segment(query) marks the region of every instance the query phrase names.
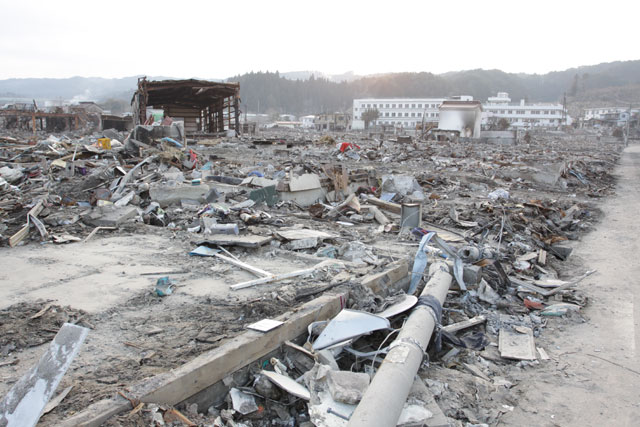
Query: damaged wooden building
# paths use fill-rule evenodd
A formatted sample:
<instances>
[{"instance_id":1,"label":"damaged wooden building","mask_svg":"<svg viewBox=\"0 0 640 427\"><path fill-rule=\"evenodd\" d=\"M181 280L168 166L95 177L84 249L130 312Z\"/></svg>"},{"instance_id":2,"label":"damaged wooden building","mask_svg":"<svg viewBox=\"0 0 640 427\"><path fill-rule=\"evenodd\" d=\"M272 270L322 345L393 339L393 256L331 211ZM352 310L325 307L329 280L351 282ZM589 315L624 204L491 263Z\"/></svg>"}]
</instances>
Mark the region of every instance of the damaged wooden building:
<instances>
[{"instance_id":1,"label":"damaged wooden building","mask_svg":"<svg viewBox=\"0 0 640 427\"><path fill-rule=\"evenodd\" d=\"M132 99L132 108L134 119L134 124L150 124L148 109L162 109L165 115L177 121L184 121L184 128L187 136L214 134L231 130L240 132L239 115L239 83L224 83L201 80L172 80L150 81L143 77L138 80L138 88Z\"/></svg>"}]
</instances>

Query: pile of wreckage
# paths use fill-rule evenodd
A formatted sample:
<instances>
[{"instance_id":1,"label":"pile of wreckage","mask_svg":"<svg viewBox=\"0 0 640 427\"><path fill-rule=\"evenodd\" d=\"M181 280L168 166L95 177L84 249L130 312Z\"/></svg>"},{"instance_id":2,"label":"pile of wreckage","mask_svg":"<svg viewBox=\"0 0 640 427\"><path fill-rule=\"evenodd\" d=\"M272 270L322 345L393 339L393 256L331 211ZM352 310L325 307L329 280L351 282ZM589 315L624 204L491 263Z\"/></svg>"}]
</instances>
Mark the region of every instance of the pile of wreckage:
<instances>
[{"instance_id":1,"label":"pile of wreckage","mask_svg":"<svg viewBox=\"0 0 640 427\"><path fill-rule=\"evenodd\" d=\"M274 135L259 139L206 139L187 143L179 127L156 130L139 127L130 133L107 131L75 139L51 136L32 145L11 137L0 137L0 232L3 245L24 245L33 240L57 244L87 241L100 232L127 228L141 233L164 229L179 239L199 241L189 255L211 257L252 273L256 279L230 285L233 290L262 286L275 297L303 304L286 314L247 325L248 331L164 376L145 381L70 417L60 425L103 422L129 425L201 425L230 426L305 425L332 426L355 425L490 425L515 406L512 390L522 378L522 372L548 360L548 353L535 342L551 321L578 316L587 299L575 286L593 271L563 279L562 264L573 251L567 241L577 240L599 217L595 200L613 191L611 170L622 147L573 136L539 135L528 144L509 145L456 142L429 143L347 135L319 136L311 140ZM265 245L319 259L314 267L275 275L243 262L238 256ZM154 289L158 297L172 293L171 280L167 278ZM292 294L278 293L286 287Z\"/></svg>"}]
</instances>

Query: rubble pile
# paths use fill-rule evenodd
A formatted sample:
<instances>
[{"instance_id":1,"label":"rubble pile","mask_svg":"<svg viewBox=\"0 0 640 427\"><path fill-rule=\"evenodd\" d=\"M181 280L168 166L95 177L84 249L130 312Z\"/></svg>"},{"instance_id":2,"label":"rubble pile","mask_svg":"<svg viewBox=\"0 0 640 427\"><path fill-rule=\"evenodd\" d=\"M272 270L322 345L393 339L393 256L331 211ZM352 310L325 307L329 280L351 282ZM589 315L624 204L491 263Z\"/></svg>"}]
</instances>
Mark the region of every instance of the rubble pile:
<instances>
[{"instance_id":1,"label":"rubble pile","mask_svg":"<svg viewBox=\"0 0 640 427\"><path fill-rule=\"evenodd\" d=\"M493 425L518 403L513 391L549 355L537 342L556 323L581 321L580 310L589 301L574 285L593 272L566 268L563 264L571 256L572 246L600 217L599 199L613 191L612 169L622 148L620 144L565 134L533 134L529 142L507 145L476 141L428 142L383 136L266 134L263 138L221 138L186 141L138 129L131 133L109 131L82 137L50 136L34 143L8 136L0 137L0 242L6 246L87 241L100 232L160 233L188 247L183 260L194 272L207 256L218 264L243 269L258 278L230 285L231 290L262 287L262 300L273 300L290 309L325 292L349 291L346 307L330 321L312 323L304 337L281 345L279 350L226 377L221 391L206 405L185 402L179 405L141 404L110 422L131 425L183 425L250 426L285 425L345 425L413 309L424 304L421 295L430 277L429 266L443 260L454 280L441 307L434 338L402 410L400 425ZM298 258L313 262L315 266L277 275L240 261L250 252L273 258ZM154 298L170 297L174 289L169 278L154 289Z\"/></svg>"}]
</instances>

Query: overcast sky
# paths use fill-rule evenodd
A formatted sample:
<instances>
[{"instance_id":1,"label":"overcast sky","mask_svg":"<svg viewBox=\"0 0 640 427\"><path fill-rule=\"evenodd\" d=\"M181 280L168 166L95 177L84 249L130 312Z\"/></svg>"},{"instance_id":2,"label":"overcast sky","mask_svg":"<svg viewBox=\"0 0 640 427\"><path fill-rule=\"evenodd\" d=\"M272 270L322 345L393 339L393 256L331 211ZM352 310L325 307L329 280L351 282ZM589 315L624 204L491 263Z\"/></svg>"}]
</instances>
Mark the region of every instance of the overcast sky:
<instances>
[{"instance_id":1,"label":"overcast sky","mask_svg":"<svg viewBox=\"0 0 640 427\"><path fill-rule=\"evenodd\" d=\"M223 78L251 71L287 71L316 70L332 74L353 71L357 74L410 71L427 71L438 73L468 69L499 69L509 72L541 73L610 61L640 59L638 36L640 2L636 0L580 1L555 0L465 1L444 0L440 1L349 0L283 1L266 0L250 1L183 1L0 0L0 79L19 77L120 77L145 74L153 76Z\"/></svg>"}]
</instances>

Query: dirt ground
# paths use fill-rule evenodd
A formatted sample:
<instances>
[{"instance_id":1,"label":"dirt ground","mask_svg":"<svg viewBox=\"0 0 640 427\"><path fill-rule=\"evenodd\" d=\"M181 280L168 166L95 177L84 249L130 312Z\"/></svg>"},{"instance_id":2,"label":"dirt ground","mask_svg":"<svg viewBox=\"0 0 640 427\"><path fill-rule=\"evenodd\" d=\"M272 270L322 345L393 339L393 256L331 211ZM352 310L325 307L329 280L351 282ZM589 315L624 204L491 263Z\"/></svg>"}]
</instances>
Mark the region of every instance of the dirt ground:
<instances>
[{"instance_id":1,"label":"dirt ground","mask_svg":"<svg viewBox=\"0 0 640 427\"><path fill-rule=\"evenodd\" d=\"M571 325L548 328L541 343L552 358L530 373L516 389L517 407L500 419L500 425L581 426L637 426L640 421L640 395L638 387L640 376L640 266L637 259L640 227L636 216L640 208L640 145L632 145L626 149L615 172L618 179L616 195L601 201L605 216L595 231L589 234L577 245L571 262L578 268L597 269L597 273L584 280L580 286L588 295L591 303L582 311L585 321Z\"/></svg>"},{"instance_id":2,"label":"dirt ground","mask_svg":"<svg viewBox=\"0 0 640 427\"><path fill-rule=\"evenodd\" d=\"M92 328L79 355L59 386L59 390L74 385L73 391L54 412L41 418L41 425L54 425L57 420L69 416L93 402L112 395L127 385L180 365L245 330L246 325L266 317L276 317L297 302L272 298L263 288L231 292L228 285L255 278L248 273L210 258L188 256L188 251L195 247L188 241L171 240L172 233L157 228L148 234L125 234L100 236L86 243L65 246L31 245L14 248L2 248L2 267L0 275L5 296L0 303L0 353L3 357L0 367L0 394L4 395L18 378L35 363L65 321ZM267 246L248 255L241 250L235 254L255 266L277 273L306 268L314 263L292 257L278 257L277 250ZM153 293L156 278L167 275L177 282L177 288L171 296L161 298ZM142 273L185 272L180 274L142 275ZM46 312L35 319L29 319L48 306Z\"/></svg>"}]
</instances>

